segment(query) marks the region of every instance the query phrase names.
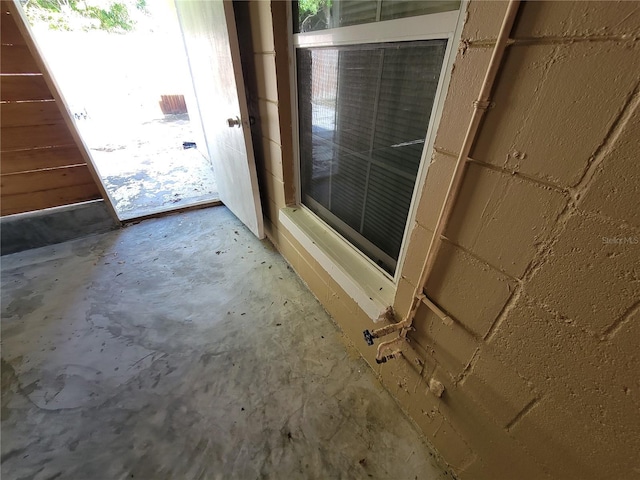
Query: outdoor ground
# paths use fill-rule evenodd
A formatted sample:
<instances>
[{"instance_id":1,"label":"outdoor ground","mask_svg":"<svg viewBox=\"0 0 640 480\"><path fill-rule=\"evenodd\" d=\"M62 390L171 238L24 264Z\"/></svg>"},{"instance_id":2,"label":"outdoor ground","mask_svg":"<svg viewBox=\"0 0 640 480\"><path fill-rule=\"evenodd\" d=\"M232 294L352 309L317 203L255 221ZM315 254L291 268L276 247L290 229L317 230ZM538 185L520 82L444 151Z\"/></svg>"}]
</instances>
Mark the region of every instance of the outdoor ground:
<instances>
[{"instance_id":1,"label":"outdoor ground","mask_svg":"<svg viewBox=\"0 0 640 480\"><path fill-rule=\"evenodd\" d=\"M198 149L183 149L183 141L195 141L187 114L169 115L132 126L128 129L106 139L102 133L100 123L90 120L78 120L81 133L91 146L91 152L107 188L115 202L116 208L121 218L129 219L172 208L204 201L218 200L217 188L213 170L207 158L202 152L205 148L198 145Z\"/></svg>"}]
</instances>

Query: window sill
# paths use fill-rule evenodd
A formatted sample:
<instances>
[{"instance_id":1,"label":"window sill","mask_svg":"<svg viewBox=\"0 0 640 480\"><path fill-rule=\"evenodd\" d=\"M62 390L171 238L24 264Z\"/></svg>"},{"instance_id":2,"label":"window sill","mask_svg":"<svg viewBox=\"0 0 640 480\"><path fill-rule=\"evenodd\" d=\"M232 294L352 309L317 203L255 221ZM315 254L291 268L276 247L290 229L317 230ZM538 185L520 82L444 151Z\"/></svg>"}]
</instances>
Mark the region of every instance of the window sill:
<instances>
[{"instance_id":1,"label":"window sill","mask_svg":"<svg viewBox=\"0 0 640 480\"><path fill-rule=\"evenodd\" d=\"M321 222L312 214L303 208L292 208L288 207L279 210L279 221L287 230L331 276L373 321L377 321L379 314L385 310L387 306L392 305L395 292L395 285L391 280L343 239Z\"/></svg>"}]
</instances>

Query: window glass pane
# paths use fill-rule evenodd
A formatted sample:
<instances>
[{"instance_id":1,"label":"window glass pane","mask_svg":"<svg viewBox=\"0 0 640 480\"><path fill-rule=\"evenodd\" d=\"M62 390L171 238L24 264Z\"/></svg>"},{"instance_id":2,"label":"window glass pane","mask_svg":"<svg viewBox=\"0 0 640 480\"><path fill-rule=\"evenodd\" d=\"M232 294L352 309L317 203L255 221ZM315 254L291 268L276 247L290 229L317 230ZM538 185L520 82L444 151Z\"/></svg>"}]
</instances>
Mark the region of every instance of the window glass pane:
<instances>
[{"instance_id":1,"label":"window glass pane","mask_svg":"<svg viewBox=\"0 0 640 480\"><path fill-rule=\"evenodd\" d=\"M346 1L335 1L332 9L334 16L334 26L343 26L356 25L366 23L375 22L377 16L378 0L348 0Z\"/></svg>"},{"instance_id":2,"label":"window glass pane","mask_svg":"<svg viewBox=\"0 0 640 480\"><path fill-rule=\"evenodd\" d=\"M339 27L362 24L385 20L456 10L460 8L460 0L300 0L294 3L294 33L301 33Z\"/></svg>"},{"instance_id":3,"label":"window glass pane","mask_svg":"<svg viewBox=\"0 0 640 480\"><path fill-rule=\"evenodd\" d=\"M309 158L313 161L301 162L301 178L305 178L306 192L326 208L330 208L329 197L330 176L335 147L335 119L337 95L337 78L338 54L337 50L322 49L312 50L311 49L297 50L297 66L299 75L306 77L304 81L299 81L298 90L299 97L308 101L301 101L298 106L300 137L300 152L301 158Z\"/></svg>"},{"instance_id":4,"label":"window glass pane","mask_svg":"<svg viewBox=\"0 0 640 480\"><path fill-rule=\"evenodd\" d=\"M382 0L380 20L387 20L399 18L437 13L456 10L460 8L460 0L424 0L420 1L410 0Z\"/></svg>"},{"instance_id":5,"label":"window glass pane","mask_svg":"<svg viewBox=\"0 0 640 480\"><path fill-rule=\"evenodd\" d=\"M446 39L323 48L297 49L302 202L391 274L394 270L400 248L446 47Z\"/></svg>"},{"instance_id":6,"label":"window glass pane","mask_svg":"<svg viewBox=\"0 0 640 480\"><path fill-rule=\"evenodd\" d=\"M375 165L371 166L368 189L367 203L363 218L364 218L362 233L364 237L368 239L384 251L392 253L392 258L397 259L409 210L412 195L415 184L415 178L411 178L390 174L388 170Z\"/></svg>"}]
</instances>

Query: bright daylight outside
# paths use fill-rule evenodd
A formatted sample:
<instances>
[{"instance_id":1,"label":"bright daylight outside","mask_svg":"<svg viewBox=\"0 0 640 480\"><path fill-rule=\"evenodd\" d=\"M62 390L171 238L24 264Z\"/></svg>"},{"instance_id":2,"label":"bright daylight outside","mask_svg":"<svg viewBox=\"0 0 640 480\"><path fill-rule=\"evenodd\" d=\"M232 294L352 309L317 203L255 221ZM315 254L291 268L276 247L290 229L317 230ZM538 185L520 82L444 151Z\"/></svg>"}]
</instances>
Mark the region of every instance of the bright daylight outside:
<instances>
[{"instance_id":1,"label":"bright daylight outside","mask_svg":"<svg viewBox=\"0 0 640 480\"><path fill-rule=\"evenodd\" d=\"M172 0L20 0L33 30L35 38L68 104L77 126L121 219L129 219L195 204L201 204L217 200L217 188L202 132L182 37Z\"/></svg>"}]
</instances>

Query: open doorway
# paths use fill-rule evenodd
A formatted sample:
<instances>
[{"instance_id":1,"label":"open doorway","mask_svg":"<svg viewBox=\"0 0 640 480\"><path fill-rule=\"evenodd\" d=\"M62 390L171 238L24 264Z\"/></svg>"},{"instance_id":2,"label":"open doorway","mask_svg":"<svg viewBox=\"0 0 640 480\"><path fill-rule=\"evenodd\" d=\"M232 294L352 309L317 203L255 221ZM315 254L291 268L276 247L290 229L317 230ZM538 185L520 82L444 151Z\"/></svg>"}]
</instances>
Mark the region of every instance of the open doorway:
<instances>
[{"instance_id":1,"label":"open doorway","mask_svg":"<svg viewBox=\"0 0 640 480\"><path fill-rule=\"evenodd\" d=\"M172 0L21 0L39 46L73 114L76 123L121 221L196 205L215 204L218 200L217 186L203 133L181 32Z\"/></svg>"}]
</instances>

